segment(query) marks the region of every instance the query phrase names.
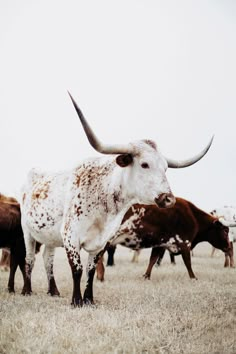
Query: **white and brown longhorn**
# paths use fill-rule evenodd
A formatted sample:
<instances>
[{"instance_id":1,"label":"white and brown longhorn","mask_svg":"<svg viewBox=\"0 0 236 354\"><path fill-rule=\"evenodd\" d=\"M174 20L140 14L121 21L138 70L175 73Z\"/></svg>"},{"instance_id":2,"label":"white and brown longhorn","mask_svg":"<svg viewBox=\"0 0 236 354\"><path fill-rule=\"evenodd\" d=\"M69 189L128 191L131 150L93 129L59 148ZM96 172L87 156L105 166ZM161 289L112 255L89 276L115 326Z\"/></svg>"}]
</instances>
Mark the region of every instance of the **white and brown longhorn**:
<instances>
[{"instance_id":1,"label":"white and brown longhorn","mask_svg":"<svg viewBox=\"0 0 236 354\"><path fill-rule=\"evenodd\" d=\"M167 167L177 168L190 166L200 160L206 153L212 143L212 139L204 150L193 158L183 161L176 161L165 158L159 151L155 142L147 139L134 142L124 145L106 145L100 142L94 133L71 95L70 96L90 143L97 151L107 156L91 158L82 162L69 172L55 173L40 173L33 170L29 173L27 181L23 188L21 205L22 215L22 224L26 247L26 267L27 281L22 294L31 294L31 274L34 263L34 248L35 241L45 244L45 251L44 256L50 295L59 295L53 276L53 260L55 247L64 246L72 272L73 286L72 305L77 306L93 302L93 281L96 262L107 244L115 235L127 210L135 203L155 204L163 208L174 206L175 198L172 193L165 174ZM87 283L83 297L81 296L80 283L83 269L80 258L80 251L81 247L89 253L87 268Z\"/></svg>"}]
</instances>

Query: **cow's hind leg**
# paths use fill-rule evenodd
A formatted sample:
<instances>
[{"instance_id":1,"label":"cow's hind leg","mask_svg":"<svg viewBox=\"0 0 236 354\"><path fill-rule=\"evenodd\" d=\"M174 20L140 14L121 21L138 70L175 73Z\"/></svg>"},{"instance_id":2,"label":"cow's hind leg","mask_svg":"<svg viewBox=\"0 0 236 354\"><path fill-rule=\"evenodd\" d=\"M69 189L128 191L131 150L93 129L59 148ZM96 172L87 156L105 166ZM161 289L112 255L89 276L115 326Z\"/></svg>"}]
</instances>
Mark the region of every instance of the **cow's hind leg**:
<instances>
[{"instance_id":1,"label":"cow's hind leg","mask_svg":"<svg viewBox=\"0 0 236 354\"><path fill-rule=\"evenodd\" d=\"M22 295L31 295L32 291L31 284L31 275L35 260L35 247L36 241L32 238L28 232L24 230L25 245L26 249L25 268L25 278L24 285L22 291Z\"/></svg>"},{"instance_id":2,"label":"cow's hind leg","mask_svg":"<svg viewBox=\"0 0 236 354\"><path fill-rule=\"evenodd\" d=\"M10 263L10 271L8 283L8 289L9 293L13 293L15 292L14 287L14 283L15 275L18 265L17 259L15 254L13 253L15 252L11 252Z\"/></svg>"},{"instance_id":3,"label":"cow's hind leg","mask_svg":"<svg viewBox=\"0 0 236 354\"><path fill-rule=\"evenodd\" d=\"M188 271L189 277L192 279L196 279L197 281L197 279L194 273L193 272L191 264L191 257L190 250L188 249L182 249L181 252L182 257L185 265Z\"/></svg>"},{"instance_id":4,"label":"cow's hind leg","mask_svg":"<svg viewBox=\"0 0 236 354\"><path fill-rule=\"evenodd\" d=\"M72 300L71 305L75 307L80 307L84 304L83 303L80 286L83 269L81 262L79 250L79 247L72 244L71 239L71 233L70 235L68 231L68 234L63 237L64 241L64 245L66 252L69 264L70 264L72 274L73 282L73 287Z\"/></svg>"},{"instance_id":5,"label":"cow's hind leg","mask_svg":"<svg viewBox=\"0 0 236 354\"><path fill-rule=\"evenodd\" d=\"M235 268L234 261L234 253L233 246L233 242L230 242L230 249L229 254L230 262L230 266L231 268Z\"/></svg>"},{"instance_id":6,"label":"cow's hind leg","mask_svg":"<svg viewBox=\"0 0 236 354\"><path fill-rule=\"evenodd\" d=\"M106 250L103 250L96 255L96 256L89 254L88 259L87 268L86 266L87 281L85 290L84 294L83 299L84 304L89 305L90 305L94 303L93 298L93 282L96 266L99 260L103 255L105 251Z\"/></svg>"},{"instance_id":7,"label":"cow's hind leg","mask_svg":"<svg viewBox=\"0 0 236 354\"><path fill-rule=\"evenodd\" d=\"M96 266L97 274L97 279L101 281L102 283L104 280L104 276L105 270L103 262L103 260L104 262L103 257L100 257L97 263L97 268Z\"/></svg>"},{"instance_id":8,"label":"cow's hind leg","mask_svg":"<svg viewBox=\"0 0 236 354\"><path fill-rule=\"evenodd\" d=\"M115 264L114 261L114 254L116 250L116 245L110 245L107 249L108 256L107 261L107 266L113 266Z\"/></svg>"},{"instance_id":9,"label":"cow's hind leg","mask_svg":"<svg viewBox=\"0 0 236 354\"><path fill-rule=\"evenodd\" d=\"M55 248L45 246L43 254L44 264L48 280L48 294L50 294L52 296L59 296L60 294L57 288L53 272L53 264L54 260Z\"/></svg>"}]
</instances>

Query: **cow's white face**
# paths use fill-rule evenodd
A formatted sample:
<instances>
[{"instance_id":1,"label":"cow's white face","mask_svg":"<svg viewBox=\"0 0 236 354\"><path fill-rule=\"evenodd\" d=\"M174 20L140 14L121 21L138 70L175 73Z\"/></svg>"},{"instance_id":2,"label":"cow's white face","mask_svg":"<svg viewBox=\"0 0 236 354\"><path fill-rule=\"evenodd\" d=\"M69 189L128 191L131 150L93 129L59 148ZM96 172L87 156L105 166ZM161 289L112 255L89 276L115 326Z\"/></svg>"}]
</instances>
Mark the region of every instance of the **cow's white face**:
<instances>
[{"instance_id":1,"label":"cow's white face","mask_svg":"<svg viewBox=\"0 0 236 354\"><path fill-rule=\"evenodd\" d=\"M130 161L126 161L127 165L123 165L125 178L125 188L127 189L127 193L136 197L138 203L145 204L156 204L160 207L171 207L175 204L175 199L172 193L165 173L168 166L166 160L158 150L155 143L149 140L144 140L131 144L135 152L133 156L130 156ZM122 154L119 158L122 158ZM119 160L117 160L117 161L119 165Z\"/></svg>"}]
</instances>

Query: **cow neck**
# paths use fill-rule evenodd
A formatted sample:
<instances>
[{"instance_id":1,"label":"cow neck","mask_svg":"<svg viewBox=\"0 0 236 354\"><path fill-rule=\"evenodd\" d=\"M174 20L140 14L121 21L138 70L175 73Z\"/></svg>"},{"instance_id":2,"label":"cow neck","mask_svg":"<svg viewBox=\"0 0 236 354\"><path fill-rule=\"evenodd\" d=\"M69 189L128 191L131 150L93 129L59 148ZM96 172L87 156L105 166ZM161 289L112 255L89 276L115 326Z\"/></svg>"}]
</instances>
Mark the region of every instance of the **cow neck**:
<instances>
[{"instance_id":1,"label":"cow neck","mask_svg":"<svg viewBox=\"0 0 236 354\"><path fill-rule=\"evenodd\" d=\"M195 247L197 243L204 241L208 241L207 236L206 238L207 233L206 232L209 228L209 221L214 220L214 218L209 214L198 208L194 205L190 203L192 211L194 212L194 215L198 223L198 232L193 242L194 246Z\"/></svg>"}]
</instances>

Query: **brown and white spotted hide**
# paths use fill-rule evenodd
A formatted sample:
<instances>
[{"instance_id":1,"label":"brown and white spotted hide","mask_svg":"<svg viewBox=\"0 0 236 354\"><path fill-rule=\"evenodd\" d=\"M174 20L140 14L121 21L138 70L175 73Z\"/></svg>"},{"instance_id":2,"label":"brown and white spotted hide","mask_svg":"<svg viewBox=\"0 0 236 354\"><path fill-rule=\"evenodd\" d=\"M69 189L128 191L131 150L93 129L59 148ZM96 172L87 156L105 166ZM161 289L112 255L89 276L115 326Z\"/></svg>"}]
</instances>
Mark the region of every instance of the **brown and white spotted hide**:
<instances>
[{"instance_id":1,"label":"brown and white spotted hide","mask_svg":"<svg viewBox=\"0 0 236 354\"><path fill-rule=\"evenodd\" d=\"M32 170L22 190L21 208L22 212L22 224L26 247L26 286L24 290L25 294L31 294L31 274L34 263L34 246L36 241L45 244L45 262L47 270L49 293L56 296L58 292L53 274L53 260L55 247L64 246L72 272L73 284L72 304L76 306L93 303L93 281L96 263L103 253L105 247L114 237L127 210L135 203L151 204L166 208L174 205L175 199L172 193L165 173L168 167L172 168L187 167L200 160L207 152L212 143L212 139L205 149L193 158L183 161L175 161L164 157L159 150L155 142L148 139L141 140L127 144L121 144L105 145L97 138L74 100L70 94L72 102L81 122L88 139L93 148L104 155L101 157L91 158L81 162L73 169L59 173L42 173ZM81 247L89 253L86 271L87 275L87 281L83 298L81 294L80 285L83 267L80 258Z\"/></svg>"},{"instance_id":2,"label":"brown and white spotted hide","mask_svg":"<svg viewBox=\"0 0 236 354\"><path fill-rule=\"evenodd\" d=\"M160 209L154 206L138 205L134 205L129 209L124 218L121 226L116 235L116 239L113 241L113 245L120 244L135 250L152 247L152 252L149 265L145 274L145 278L150 278L152 268L163 250L167 249L174 254L181 254L188 271L190 278L196 278L191 267L191 257L190 252L199 242L206 241L218 248L224 252L228 252L230 245L228 237L228 227L225 227L218 219L198 208L190 202L181 198L176 198L176 202L175 206L169 209Z\"/></svg>"},{"instance_id":3,"label":"brown and white spotted hide","mask_svg":"<svg viewBox=\"0 0 236 354\"><path fill-rule=\"evenodd\" d=\"M55 247L64 246L67 254L74 282L74 288L72 298L73 305L80 306L83 301L87 303L92 302L92 282L97 258L101 253L109 240L114 236L120 225L124 214L134 201L141 200L146 203L151 202L155 203L155 196L163 192L171 192L165 178L158 183L158 179L151 178L147 171L147 183L145 187L145 180L141 176L141 166L137 168L137 161L133 162L132 166L120 167L112 157L106 157L87 160L68 173L48 174L38 173L34 170L29 174L28 181L23 188L22 203L22 224L25 239L27 255L27 285L24 289L24 294L29 294L31 290L30 279L34 261L34 247L35 241L45 244L45 262L49 285L48 290L51 295L59 295L53 274L53 260ZM145 160L154 165L157 174L159 162L159 169L164 171L166 167L165 162L159 159L156 149L148 143L142 142L138 144L137 151L140 151L138 160L142 155L142 150L146 151L147 158ZM76 284L80 283L83 268L80 259L80 248L85 249L89 254L87 269L88 280L83 300ZM148 188L149 193L138 192Z\"/></svg>"}]
</instances>

